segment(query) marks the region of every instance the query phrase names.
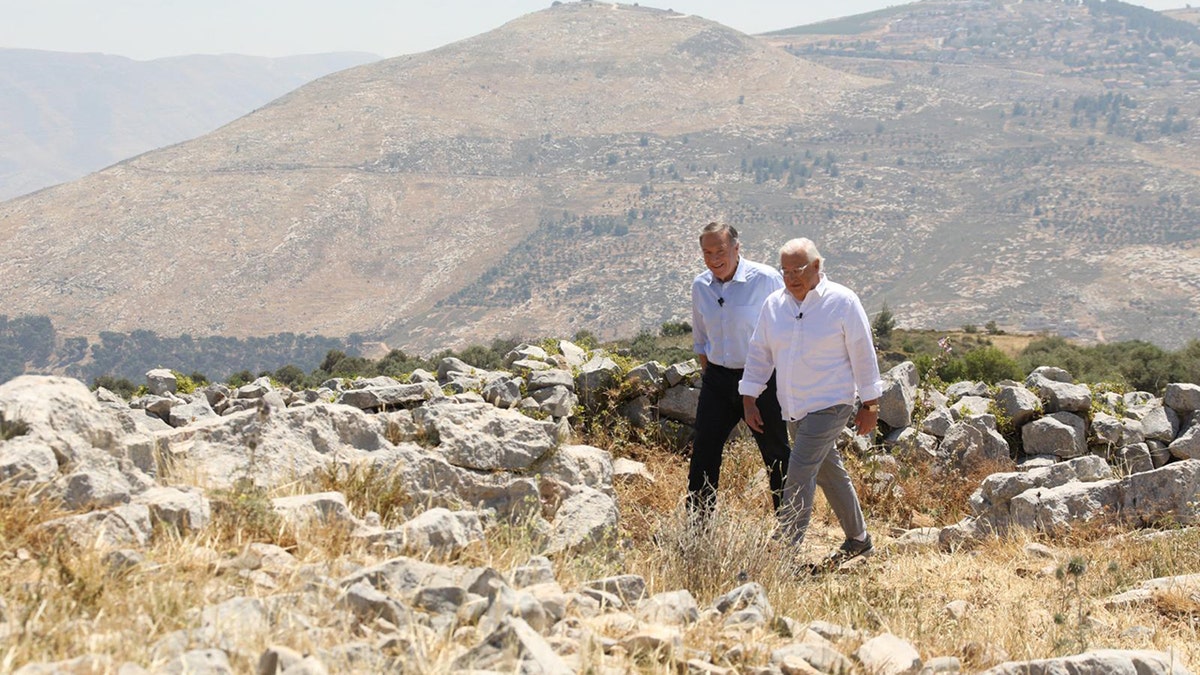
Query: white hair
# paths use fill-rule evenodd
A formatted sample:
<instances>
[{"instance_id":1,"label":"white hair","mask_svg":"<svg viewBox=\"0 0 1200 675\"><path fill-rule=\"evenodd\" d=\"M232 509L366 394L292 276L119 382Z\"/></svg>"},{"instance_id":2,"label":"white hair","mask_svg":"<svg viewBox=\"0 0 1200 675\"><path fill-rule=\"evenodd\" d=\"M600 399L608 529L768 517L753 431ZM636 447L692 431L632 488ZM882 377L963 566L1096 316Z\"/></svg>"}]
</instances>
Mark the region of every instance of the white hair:
<instances>
[{"instance_id":1,"label":"white hair","mask_svg":"<svg viewBox=\"0 0 1200 675\"><path fill-rule=\"evenodd\" d=\"M779 253L780 256L804 253L806 258L810 262L817 260L824 261L814 242L807 238L796 238L788 241L780 248Z\"/></svg>"}]
</instances>

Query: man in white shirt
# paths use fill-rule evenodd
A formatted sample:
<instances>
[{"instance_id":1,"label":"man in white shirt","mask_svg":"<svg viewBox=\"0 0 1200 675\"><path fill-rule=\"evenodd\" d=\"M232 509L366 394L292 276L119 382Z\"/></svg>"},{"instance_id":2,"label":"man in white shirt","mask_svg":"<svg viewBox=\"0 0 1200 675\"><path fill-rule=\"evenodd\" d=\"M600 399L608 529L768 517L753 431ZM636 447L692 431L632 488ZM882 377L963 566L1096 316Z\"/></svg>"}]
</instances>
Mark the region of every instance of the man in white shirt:
<instances>
[{"instance_id":1,"label":"man in white shirt","mask_svg":"<svg viewBox=\"0 0 1200 675\"><path fill-rule=\"evenodd\" d=\"M740 385L746 422L753 429L762 428L761 395L773 370L778 378L778 398L793 438L782 507L785 535L797 548L802 542L809 524L816 485L822 488L846 536L845 542L820 567L833 566L858 555L868 555L874 550L855 491L836 446L838 437L853 415L858 434L870 435L878 422L878 401L882 387L869 320L855 292L826 278L823 259L810 239L792 239L780 249L780 265L786 287L766 299L749 346L745 369ZM856 396L863 404L855 411Z\"/></svg>"},{"instance_id":2,"label":"man in white shirt","mask_svg":"<svg viewBox=\"0 0 1200 675\"><path fill-rule=\"evenodd\" d=\"M737 230L731 226L713 222L702 228L700 243L707 270L695 277L692 284L693 332L694 349L703 371L702 384L696 413L695 435L689 469L688 513L702 522L706 521L715 506L723 449L730 434L744 414L738 386L745 363L748 344L764 300L784 285L780 274L771 267L741 258ZM778 513L789 455L787 431L775 393L775 377L768 372L759 400L760 425L753 433L767 469L773 507Z\"/></svg>"}]
</instances>

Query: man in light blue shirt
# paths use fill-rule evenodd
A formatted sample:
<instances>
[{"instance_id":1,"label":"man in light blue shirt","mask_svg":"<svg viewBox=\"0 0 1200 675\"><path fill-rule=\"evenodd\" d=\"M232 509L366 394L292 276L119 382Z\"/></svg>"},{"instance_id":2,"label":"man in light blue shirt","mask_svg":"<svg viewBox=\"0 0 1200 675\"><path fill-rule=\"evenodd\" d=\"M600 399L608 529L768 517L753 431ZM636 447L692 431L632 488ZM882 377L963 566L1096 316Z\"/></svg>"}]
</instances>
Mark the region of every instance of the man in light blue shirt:
<instances>
[{"instance_id":1,"label":"man in light blue shirt","mask_svg":"<svg viewBox=\"0 0 1200 675\"><path fill-rule=\"evenodd\" d=\"M829 568L857 555L868 555L874 550L854 487L835 444L852 416L859 435L871 434L876 427L882 386L868 318L856 293L825 278L823 259L810 239L792 239L780 249L780 263L786 288L771 295L764 304L748 349L746 365L739 389L743 397L745 420L752 429L764 427L761 402L768 378L778 377L778 399L793 438L781 513L787 537L796 547L803 541L811 516L816 486L820 486L838 519L847 539L819 568ZM856 397L863 404L855 410Z\"/></svg>"},{"instance_id":2,"label":"man in light blue shirt","mask_svg":"<svg viewBox=\"0 0 1200 675\"><path fill-rule=\"evenodd\" d=\"M696 277L692 283L693 335L694 349L703 371L702 384L696 415L695 435L689 469L688 512L693 517L704 522L710 516L715 504L724 447L733 429L742 418L743 408L738 389L750 339L764 300L783 285L782 276L772 267L741 258L737 230L731 226L713 222L702 228L700 243L707 270ZM762 424L752 431L767 469L773 508L779 509L789 454L787 431L775 394L775 377L769 374L759 399Z\"/></svg>"}]
</instances>

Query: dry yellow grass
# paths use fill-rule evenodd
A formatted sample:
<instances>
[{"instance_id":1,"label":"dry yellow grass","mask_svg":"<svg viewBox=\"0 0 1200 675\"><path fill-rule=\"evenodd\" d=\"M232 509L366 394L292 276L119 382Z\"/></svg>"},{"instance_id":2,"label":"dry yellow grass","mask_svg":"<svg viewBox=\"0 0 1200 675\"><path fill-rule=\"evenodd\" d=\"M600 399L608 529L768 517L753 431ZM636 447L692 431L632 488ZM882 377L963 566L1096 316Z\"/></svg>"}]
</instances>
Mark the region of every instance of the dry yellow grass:
<instances>
[{"instance_id":1,"label":"dry yellow grass","mask_svg":"<svg viewBox=\"0 0 1200 675\"><path fill-rule=\"evenodd\" d=\"M1107 524L1077 529L1068 539L1050 540L1026 534L991 540L971 551L901 550L890 545L896 532L911 524L895 503L864 497L879 553L851 571L814 577L796 573L796 555L771 537L774 527L760 458L752 443L740 440L730 447L723 469L719 513L708 533L696 536L683 525L682 504L686 482L685 457L634 444L621 449L648 464L657 482L618 485L622 522L612 541L592 551L555 559L559 582L568 591L587 579L628 572L645 577L650 593L688 589L703 607L747 580L762 583L776 612L801 624L821 620L874 632L888 630L912 642L924 657L957 655L971 672L1002 659L1046 658L1096 647L1175 649L1186 665L1200 664L1200 601L1185 592L1162 593L1143 605L1114 610L1104 607L1104 599L1153 577L1200 572L1200 532L1180 530L1152 538ZM191 610L241 596L264 598L302 591L310 579L297 571L273 576L274 586L265 586L228 565L253 540L282 545L304 565L318 565L333 579L385 558L333 529L294 530L259 517L261 504L248 497L239 509L224 511L206 531L184 538L159 532L141 564L125 572L113 570L99 553L74 548L39 533L35 525L61 513L28 499L10 499L0 506L0 591L9 632L0 632L0 672L10 672L26 663L62 660L90 653L152 666L149 646L175 631L196 626ZM323 605L304 609L315 625L304 631L279 624L231 659L236 672L253 672L253 656L275 643L306 651L380 636L371 626L353 628L331 592ZM733 633L704 620L684 630L683 645L732 666L764 665L772 649L792 641L775 627ZM535 530L518 524L493 528L485 541L459 556L456 563L511 569L539 551ZM818 557L842 540L828 508L819 502L802 560ZM626 665L640 672L666 672L673 668L657 660L625 661L590 644L575 657L586 667L598 669ZM456 643L413 633L425 661L424 673L449 670ZM940 521L953 511L944 504L913 503L909 512ZM913 498L928 501L948 490L910 488ZM1052 558L1026 547L1035 542L1049 547ZM607 637L624 638L624 627L612 626ZM358 510L373 502L348 494ZM378 496L379 483L357 481L362 486ZM838 646L847 654L855 648L854 638Z\"/></svg>"},{"instance_id":2,"label":"dry yellow grass","mask_svg":"<svg viewBox=\"0 0 1200 675\"><path fill-rule=\"evenodd\" d=\"M801 622L823 620L875 632L888 630L912 642L924 657L957 655L969 670L983 669L1001 658L1028 659L1067 655L1095 647L1175 649L1187 664L1200 664L1200 623L1196 598L1185 594L1162 595L1143 606L1111 610L1104 607L1103 599L1153 577L1200 572L1200 531L1182 530L1151 540L1108 523L1081 527L1065 539L1053 541L1025 533L989 540L974 550L949 553L928 549L905 551L889 547L889 533L912 527L911 514L920 514L939 525L951 524L966 510L965 498L981 476L963 477L954 485L917 473L902 482L913 500L909 512L897 508L893 497L877 498L860 491L878 550L876 556L846 572L816 577L797 575L788 562L794 555L769 537L775 521L769 511L761 462L752 442L737 442L729 449L722 471L719 524L706 542L681 550L662 547L654 532L681 533L679 512L686 485L686 459L676 455L648 452L642 456L658 480L653 486L621 486L622 534L634 543L623 564L646 578L654 593L688 587L702 605L736 586L741 578L763 584L777 612ZM838 544L843 536L820 497L802 558L814 559ZM704 627L696 627L687 641L700 649L705 643ZM1037 542L1050 548L1053 558L1044 558L1026 546ZM946 607L955 600L969 603L958 617ZM764 645L784 639L765 634ZM924 481L924 492L914 489Z\"/></svg>"}]
</instances>

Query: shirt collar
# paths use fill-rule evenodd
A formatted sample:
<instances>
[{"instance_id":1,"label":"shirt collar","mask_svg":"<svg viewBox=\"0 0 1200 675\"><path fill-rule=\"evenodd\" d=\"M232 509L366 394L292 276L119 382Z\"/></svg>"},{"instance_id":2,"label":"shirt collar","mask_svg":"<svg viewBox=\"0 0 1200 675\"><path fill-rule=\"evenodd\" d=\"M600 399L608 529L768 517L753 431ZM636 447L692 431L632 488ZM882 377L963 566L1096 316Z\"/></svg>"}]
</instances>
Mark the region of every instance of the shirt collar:
<instances>
[{"instance_id":1,"label":"shirt collar","mask_svg":"<svg viewBox=\"0 0 1200 675\"><path fill-rule=\"evenodd\" d=\"M823 297L829 289L829 282L824 272L819 272L819 283L811 290L815 291L818 297Z\"/></svg>"}]
</instances>

